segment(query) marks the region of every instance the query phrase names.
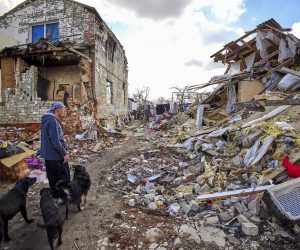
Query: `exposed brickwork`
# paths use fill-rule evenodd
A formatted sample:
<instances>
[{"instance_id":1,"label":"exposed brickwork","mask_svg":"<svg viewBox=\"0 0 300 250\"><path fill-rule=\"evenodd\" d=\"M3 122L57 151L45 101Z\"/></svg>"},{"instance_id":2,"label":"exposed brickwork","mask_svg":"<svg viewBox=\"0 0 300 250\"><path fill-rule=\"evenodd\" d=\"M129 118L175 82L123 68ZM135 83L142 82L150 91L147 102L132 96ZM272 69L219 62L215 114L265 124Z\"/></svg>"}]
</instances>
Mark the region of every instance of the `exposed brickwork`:
<instances>
[{"instance_id":1,"label":"exposed brickwork","mask_svg":"<svg viewBox=\"0 0 300 250\"><path fill-rule=\"evenodd\" d=\"M55 22L59 22L59 34L60 40L69 40L75 45L87 45L90 49L84 52L92 61L89 74L90 80L88 85L92 87L92 93L94 101L89 100L94 104L95 117L106 120L124 116L127 112L128 73L127 68L127 61L124 49L118 40L108 27L94 10L74 1L68 0L34 0L24 5L20 5L19 7L0 18L0 32L4 33L16 40L18 44L26 44L31 42L31 31L33 25ZM4 115L1 123L8 123L31 122L39 121L40 115L49 107L49 103L41 101L37 96L36 85L38 68L27 65L17 65L15 72L16 86L16 90L6 90L10 94L4 106L0 106L0 118L2 118L2 114L11 112L13 113ZM107 58L106 44L108 37L114 41L116 45L114 52L113 61ZM113 104L107 104L106 87L109 80L113 85ZM125 104L122 100L124 94L122 94L125 85ZM26 115L27 106L29 111L30 115Z\"/></svg>"},{"instance_id":2,"label":"exposed brickwork","mask_svg":"<svg viewBox=\"0 0 300 250\"><path fill-rule=\"evenodd\" d=\"M28 70L21 74L21 76L18 80L18 88L15 90L6 90L5 95L6 102L5 102L4 106L0 106L0 114L1 120L0 124L9 124L16 123L14 124L25 123L34 123L39 122L42 115L50 108L51 102L45 102L40 100L37 96L35 88L37 81L37 67L31 66ZM19 71L20 63L17 63L17 72ZM18 74L15 75L18 76Z\"/></svg>"}]
</instances>

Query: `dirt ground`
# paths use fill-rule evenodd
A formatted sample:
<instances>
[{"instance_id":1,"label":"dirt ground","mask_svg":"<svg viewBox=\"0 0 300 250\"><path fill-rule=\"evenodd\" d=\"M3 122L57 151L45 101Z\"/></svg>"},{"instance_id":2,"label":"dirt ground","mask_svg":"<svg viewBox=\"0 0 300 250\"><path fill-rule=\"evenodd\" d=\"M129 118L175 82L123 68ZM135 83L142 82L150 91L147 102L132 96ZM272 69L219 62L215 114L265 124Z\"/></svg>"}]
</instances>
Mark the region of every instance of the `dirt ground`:
<instances>
[{"instance_id":1,"label":"dirt ground","mask_svg":"<svg viewBox=\"0 0 300 250\"><path fill-rule=\"evenodd\" d=\"M122 194L115 191L110 190L106 188L108 180L106 175L113 163L125 156L136 153L138 149L138 145L133 136L129 133L127 139L120 144L104 152L98 157L92 160L92 162L86 165L92 180L92 185L89 193L88 204L82 212L77 213L75 207L71 211L70 219L65 221L63 235L63 244L60 250L79 249L96 249L98 240L108 233L108 229L114 219L114 215L123 209ZM45 249L49 249L45 230L38 227L35 223L42 220L39 207L39 190L48 185L42 184L35 184L29 191L27 201L27 209L29 217L34 219L34 224L26 224L20 213L9 222L9 235L13 240L7 243L3 243L2 248L7 249L38 250ZM13 186L13 183L0 183L1 186L0 195L2 195Z\"/></svg>"}]
</instances>

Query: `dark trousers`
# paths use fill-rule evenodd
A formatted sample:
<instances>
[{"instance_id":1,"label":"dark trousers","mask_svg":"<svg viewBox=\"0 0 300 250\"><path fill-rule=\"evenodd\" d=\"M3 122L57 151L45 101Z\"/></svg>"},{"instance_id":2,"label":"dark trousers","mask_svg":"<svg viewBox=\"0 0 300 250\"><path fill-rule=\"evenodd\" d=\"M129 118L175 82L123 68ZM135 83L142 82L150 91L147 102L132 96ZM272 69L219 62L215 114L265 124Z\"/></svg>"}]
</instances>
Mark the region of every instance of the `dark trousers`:
<instances>
[{"instance_id":1,"label":"dark trousers","mask_svg":"<svg viewBox=\"0 0 300 250\"><path fill-rule=\"evenodd\" d=\"M45 160L46 170L47 176L49 181L49 185L52 191L52 194L53 198L60 198L64 197L62 191L58 190L55 188L55 184L60 180L70 181L70 171L68 163L63 163L63 160Z\"/></svg>"}]
</instances>

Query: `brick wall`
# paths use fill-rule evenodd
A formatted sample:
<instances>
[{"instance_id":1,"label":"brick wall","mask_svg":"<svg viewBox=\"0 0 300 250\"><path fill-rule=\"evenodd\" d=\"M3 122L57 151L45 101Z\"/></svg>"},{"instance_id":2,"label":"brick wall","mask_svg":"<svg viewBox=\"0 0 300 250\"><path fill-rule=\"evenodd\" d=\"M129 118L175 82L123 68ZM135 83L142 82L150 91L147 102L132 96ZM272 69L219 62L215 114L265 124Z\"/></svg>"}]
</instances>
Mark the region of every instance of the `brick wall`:
<instances>
[{"instance_id":1,"label":"brick wall","mask_svg":"<svg viewBox=\"0 0 300 250\"><path fill-rule=\"evenodd\" d=\"M17 101L19 102L7 103L6 102L5 106L0 106L0 116L1 120L0 124L10 124L33 123L39 123L42 115L47 112L51 104L50 102L34 101Z\"/></svg>"},{"instance_id":2,"label":"brick wall","mask_svg":"<svg viewBox=\"0 0 300 250\"><path fill-rule=\"evenodd\" d=\"M96 32L95 55L95 94L98 101L98 109L100 118L109 119L114 118L117 116L121 117L127 114L128 110L127 98L128 96L128 78L127 61L124 49L120 43L113 35L109 29L104 25L102 30L100 29L101 25L97 25ZM105 45L109 35L116 43L116 49L114 55L114 59L112 63L107 57ZM107 103L106 88L108 81L112 83L113 89L113 104ZM121 91L122 93L123 84L125 84L125 102L124 105L121 98L122 96Z\"/></svg>"},{"instance_id":3,"label":"brick wall","mask_svg":"<svg viewBox=\"0 0 300 250\"><path fill-rule=\"evenodd\" d=\"M31 33L32 25L53 22L59 22L59 36L77 44L86 43L90 44L90 54L88 55L93 61L90 75L96 107L96 118L109 119L119 116L123 116L127 114L128 80L127 61L124 49L121 44L106 24L98 18L92 10L76 2L65 0L35 0L19 7L13 12L7 14L0 18L0 33L4 33L17 41L18 44L25 44L31 42ZM13 116L7 115L3 121L23 122L27 116L26 122L38 121L41 114L39 110L42 109L42 114L47 108L50 103L41 102L36 95L36 78L37 69L33 67L28 69L24 74L24 69L15 71L15 75L17 87L14 94L10 95L8 102L5 106L0 107L0 115L9 110L14 114ZM107 59L105 46L108 36L112 38L116 43L116 48L113 62ZM107 104L106 89L107 81L113 82L113 104ZM122 93L123 84L125 84L125 103L122 102ZM27 105L30 112L25 110ZM33 116L32 112L39 113ZM25 105L22 109L21 105Z\"/></svg>"},{"instance_id":4,"label":"brick wall","mask_svg":"<svg viewBox=\"0 0 300 250\"><path fill-rule=\"evenodd\" d=\"M16 77L17 87L15 90L11 89L7 89L5 92L5 101L4 106L0 106L0 124L8 124L13 123L17 124L24 123L39 123L42 115L50 108L51 102L47 102L41 101L41 99L37 97L36 87L38 74L38 69L34 66L29 67L24 73L19 72L22 65L22 61L17 59L16 70Z\"/></svg>"}]
</instances>

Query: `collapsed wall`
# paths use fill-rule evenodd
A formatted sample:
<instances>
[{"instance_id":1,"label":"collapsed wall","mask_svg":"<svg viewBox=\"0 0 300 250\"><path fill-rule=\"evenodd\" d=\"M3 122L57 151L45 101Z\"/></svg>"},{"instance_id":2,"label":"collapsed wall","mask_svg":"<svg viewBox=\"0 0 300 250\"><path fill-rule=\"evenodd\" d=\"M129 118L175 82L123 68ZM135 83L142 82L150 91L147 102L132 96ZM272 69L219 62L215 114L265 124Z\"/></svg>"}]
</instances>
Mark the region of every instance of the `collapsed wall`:
<instances>
[{"instance_id":1,"label":"collapsed wall","mask_svg":"<svg viewBox=\"0 0 300 250\"><path fill-rule=\"evenodd\" d=\"M42 115L50 108L51 102L46 102L41 100L37 95L36 89L38 76L38 67L32 66L23 73L20 72L21 60L17 60L16 65L15 79L16 85L16 89L6 89L4 97L5 101L3 105L4 106L0 106L0 115L1 119L0 124L9 124L32 123L39 123Z\"/></svg>"}]
</instances>

